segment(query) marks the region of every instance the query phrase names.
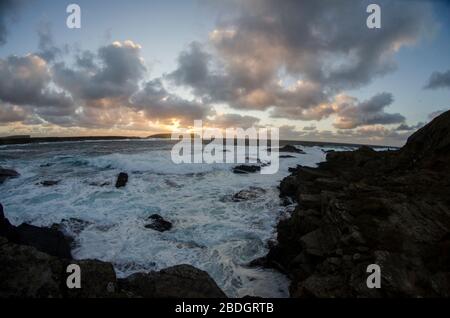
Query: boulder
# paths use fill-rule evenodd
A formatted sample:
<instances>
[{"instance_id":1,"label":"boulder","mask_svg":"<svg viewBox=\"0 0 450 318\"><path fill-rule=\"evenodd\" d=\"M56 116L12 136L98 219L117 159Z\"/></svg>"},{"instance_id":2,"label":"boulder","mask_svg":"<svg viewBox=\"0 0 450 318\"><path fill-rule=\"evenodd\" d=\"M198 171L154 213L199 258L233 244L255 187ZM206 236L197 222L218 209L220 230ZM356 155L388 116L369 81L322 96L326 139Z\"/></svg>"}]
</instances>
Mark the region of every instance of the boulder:
<instances>
[{"instance_id":1,"label":"boulder","mask_svg":"<svg viewBox=\"0 0 450 318\"><path fill-rule=\"evenodd\" d=\"M134 274L124 279L119 279L119 287L125 292L130 295L139 295L145 298L225 298L226 296L209 275L205 272L189 265L178 265L161 270L158 272L140 273Z\"/></svg>"},{"instance_id":2,"label":"boulder","mask_svg":"<svg viewBox=\"0 0 450 318\"><path fill-rule=\"evenodd\" d=\"M157 214L154 214L149 217L150 222L152 223L145 225L145 228L152 229L160 232L164 232L170 230L172 227L172 223L168 221L167 221L161 216Z\"/></svg>"},{"instance_id":3,"label":"boulder","mask_svg":"<svg viewBox=\"0 0 450 318\"><path fill-rule=\"evenodd\" d=\"M116 189L117 188L125 187L128 181L128 174L126 173L122 172L118 175L117 179L115 187L116 185Z\"/></svg>"}]
</instances>

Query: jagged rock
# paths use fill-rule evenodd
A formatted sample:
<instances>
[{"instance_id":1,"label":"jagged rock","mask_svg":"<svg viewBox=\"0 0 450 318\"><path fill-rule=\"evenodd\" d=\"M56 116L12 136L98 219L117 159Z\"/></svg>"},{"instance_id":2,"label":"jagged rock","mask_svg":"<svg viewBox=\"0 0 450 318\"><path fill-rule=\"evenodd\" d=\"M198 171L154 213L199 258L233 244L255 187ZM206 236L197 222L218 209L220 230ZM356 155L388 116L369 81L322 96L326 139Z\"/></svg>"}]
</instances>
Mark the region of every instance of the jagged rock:
<instances>
[{"instance_id":1,"label":"jagged rock","mask_svg":"<svg viewBox=\"0 0 450 318\"><path fill-rule=\"evenodd\" d=\"M161 216L157 214L154 214L149 217L149 220L151 220L151 223L144 226L147 228L155 230L160 232L164 232L170 230L172 227L172 223L168 221L167 221Z\"/></svg>"},{"instance_id":2,"label":"jagged rock","mask_svg":"<svg viewBox=\"0 0 450 318\"><path fill-rule=\"evenodd\" d=\"M260 171L261 171L261 167L256 165L240 165L233 168L233 172L237 174L241 174L254 173Z\"/></svg>"},{"instance_id":3,"label":"jagged rock","mask_svg":"<svg viewBox=\"0 0 450 318\"><path fill-rule=\"evenodd\" d=\"M4 169L0 167L0 184L4 183L8 178L15 178L20 176L20 175L17 171L10 169Z\"/></svg>"},{"instance_id":4,"label":"jagged rock","mask_svg":"<svg viewBox=\"0 0 450 318\"><path fill-rule=\"evenodd\" d=\"M122 172L118 175L117 179L115 187L116 185L116 189L117 188L125 187L128 181L128 174L126 173Z\"/></svg>"},{"instance_id":5,"label":"jagged rock","mask_svg":"<svg viewBox=\"0 0 450 318\"><path fill-rule=\"evenodd\" d=\"M139 295L146 298L225 298L226 296L220 289L211 277L205 272L188 265L180 265L164 269L158 272L140 273L134 274L125 279L119 280L119 287L130 295Z\"/></svg>"}]
</instances>

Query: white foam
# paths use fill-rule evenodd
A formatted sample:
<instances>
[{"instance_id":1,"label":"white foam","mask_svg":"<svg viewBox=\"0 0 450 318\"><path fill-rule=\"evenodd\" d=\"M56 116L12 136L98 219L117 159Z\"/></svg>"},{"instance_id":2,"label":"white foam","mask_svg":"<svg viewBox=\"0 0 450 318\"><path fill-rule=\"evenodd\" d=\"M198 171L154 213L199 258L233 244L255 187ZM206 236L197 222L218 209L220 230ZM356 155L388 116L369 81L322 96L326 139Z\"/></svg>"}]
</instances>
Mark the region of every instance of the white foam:
<instances>
[{"instance_id":1,"label":"white foam","mask_svg":"<svg viewBox=\"0 0 450 318\"><path fill-rule=\"evenodd\" d=\"M169 266L187 263L207 271L229 296L245 296L284 297L288 295L288 281L286 277L272 270L251 268L246 265L251 261L268 253L266 242L275 237L275 226L283 211L280 205L277 187L281 179L288 174L288 168L298 164L314 166L325 158L325 154L320 147L302 147L306 154L294 154L295 158L280 159L280 171L275 175L236 175L231 172L232 165L222 164L173 164L168 150L148 150L137 153L113 153L100 156L92 156L85 153L76 155L54 152L33 157L24 155L17 160L5 162L22 173L20 178L8 180L0 189L0 195L8 218L15 224L28 222L45 227L68 218L78 218L92 223L75 238L79 246L72 252L76 258L95 258L113 263L119 277L123 277L139 271L157 270ZM251 186L261 187L267 191L261 198L245 202L233 202L225 198ZM157 213L173 223L173 230L162 233L144 228L149 215ZM114 188L115 177L119 171L129 172L129 181L126 187L121 189ZM43 187L36 184L43 180L62 180L55 187ZM88 185L94 182L110 182L109 186L102 187ZM45 167L39 167L49 161L52 165Z\"/></svg>"}]
</instances>

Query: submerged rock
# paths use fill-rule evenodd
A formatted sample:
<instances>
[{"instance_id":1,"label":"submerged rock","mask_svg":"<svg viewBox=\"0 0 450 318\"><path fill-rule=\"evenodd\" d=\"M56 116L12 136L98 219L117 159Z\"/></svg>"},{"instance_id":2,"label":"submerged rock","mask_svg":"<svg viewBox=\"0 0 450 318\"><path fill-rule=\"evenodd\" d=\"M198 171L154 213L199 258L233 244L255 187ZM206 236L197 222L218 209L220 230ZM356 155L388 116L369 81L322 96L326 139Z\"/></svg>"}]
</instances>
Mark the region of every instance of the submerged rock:
<instances>
[{"instance_id":1,"label":"submerged rock","mask_svg":"<svg viewBox=\"0 0 450 318\"><path fill-rule=\"evenodd\" d=\"M10 169L4 169L0 167L0 184L1 184L5 181L10 178L16 178L20 176L20 175L17 171Z\"/></svg>"},{"instance_id":2,"label":"submerged rock","mask_svg":"<svg viewBox=\"0 0 450 318\"><path fill-rule=\"evenodd\" d=\"M117 188L125 187L128 181L128 174L126 173L122 172L118 175L117 179L115 187L116 185L116 189Z\"/></svg>"},{"instance_id":3,"label":"submerged rock","mask_svg":"<svg viewBox=\"0 0 450 318\"><path fill-rule=\"evenodd\" d=\"M47 187L53 186L59 184L60 181L58 180L45 180L40 183L42 186Z\"/></svg>"},{"instance_id":4,"label":"submerged rock","mask_svg":"<svg viewBox=\"0 0 450 318\"><path fill-rule=\"evenodd\" d=\"M266 190L258 187L253 187L253 186L248 189L242 190L234 194L232 198L232 201L237 202L250 200L255 199L261 196L266 193Z\"/></svg>"},{"instance_id":5,"label":"submerged rock","mask_svg":"<svg viewBox=\"0 0 450 318\"><path fill-rule=\"evenodd\" d=\"M144 226L147 228L155 230L160 232L164 232L170 230L172 227L172 223L168 221L167 221L161 216L157 214L154 214L149 217L149 220L151 220L151 223Z\"/></svg>"},{"instance_id":6,"label":"submerged rock","mask_svg":"<svg viewBox=\"0 0 450 318\"><path fill-rule=\"evenodd\" d=\"M254 173L257 172L261 171L261 166L253 165L238 165L240 166L235 166L233 169L233 173L240 174Z\"/></svg>"}]
</instances>

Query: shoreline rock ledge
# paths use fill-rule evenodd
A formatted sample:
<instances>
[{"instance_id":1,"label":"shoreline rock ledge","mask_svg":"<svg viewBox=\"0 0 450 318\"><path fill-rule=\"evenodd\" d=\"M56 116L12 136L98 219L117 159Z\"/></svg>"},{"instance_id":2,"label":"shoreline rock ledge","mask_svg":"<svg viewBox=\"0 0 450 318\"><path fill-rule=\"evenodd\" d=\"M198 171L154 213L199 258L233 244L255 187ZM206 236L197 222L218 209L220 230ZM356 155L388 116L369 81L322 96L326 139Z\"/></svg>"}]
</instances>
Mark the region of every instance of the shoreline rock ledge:
<instances>
[{"instance_id":1,"label":"shoreline rock ledge","mask_svg":"<svg viewBox=\"0 0 450 318\"><path fill-rule=\"evenodd\" d=\"M287 274L291 280L290 291L291 297L345 298L350 297L450 297L450 111L447 111L413 134L401 150L377 152L366 146L351 152L332 152L327 154L327 159L316 168L298 167L280 183L280 196L289 197L298 204L289 219L281 220L277 226L278 243L271 247L267 256L252 263L276 268ZM366 271L369 264L378 264L381 270L381 289L368 289L366 282L369 275Z\"/></svg>"}]
</instances>

